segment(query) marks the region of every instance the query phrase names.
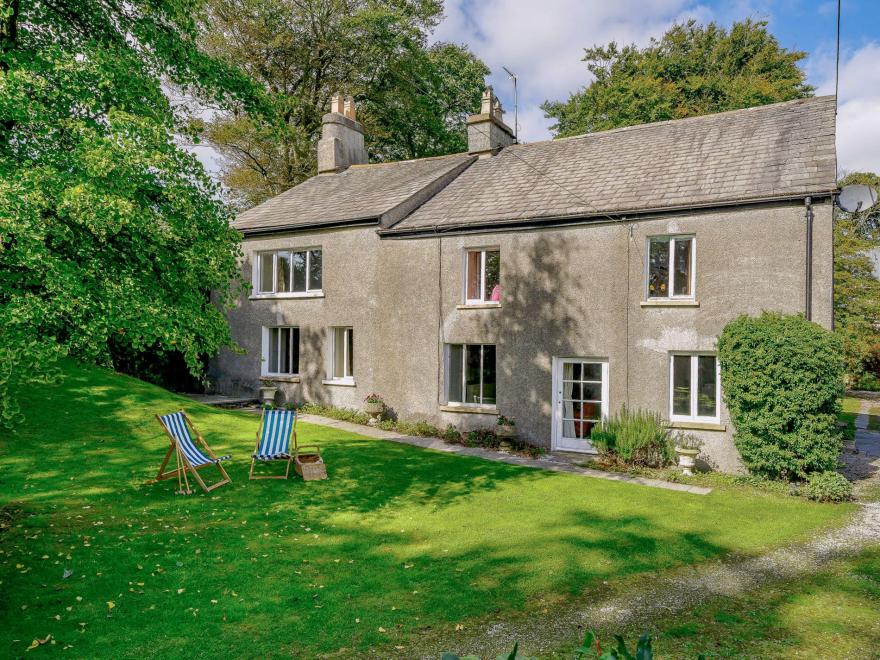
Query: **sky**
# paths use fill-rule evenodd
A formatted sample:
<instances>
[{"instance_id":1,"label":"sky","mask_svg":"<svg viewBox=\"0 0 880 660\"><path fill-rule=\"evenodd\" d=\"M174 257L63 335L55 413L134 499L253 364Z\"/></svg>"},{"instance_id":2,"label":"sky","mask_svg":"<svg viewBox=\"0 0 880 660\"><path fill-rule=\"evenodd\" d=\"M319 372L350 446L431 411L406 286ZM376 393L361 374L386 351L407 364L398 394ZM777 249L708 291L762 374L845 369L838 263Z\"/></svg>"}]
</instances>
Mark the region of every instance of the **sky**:
<instances>
[{"instance_id":1,"label":"sky","mask_svg":"<svg viewBox=\"0 0 880 660\"><path fill-rule=\"evenodd\" d=\"M646 45L652 37L659 37L671 24L693 18L703 23L713 20L724 25L749 17L765 20L784 48L808 52L808 58L801 63L818 94L834 94L836 16L837 0L445 0L445 18L435 32L434 39L466 44L492 69L491 81L506 110L505 121L513 125L513 85L501 67L505 66L518 76L520 137L524 142L550 138L550 120L545 119L539 105L545 100L561 100L589 82L589 74L582 60L584 48L613 41ZM840 85L838 123L838 167L841 172L860 170L880 171L880 0L842 0Z\"/></svg>"}]
</instances>

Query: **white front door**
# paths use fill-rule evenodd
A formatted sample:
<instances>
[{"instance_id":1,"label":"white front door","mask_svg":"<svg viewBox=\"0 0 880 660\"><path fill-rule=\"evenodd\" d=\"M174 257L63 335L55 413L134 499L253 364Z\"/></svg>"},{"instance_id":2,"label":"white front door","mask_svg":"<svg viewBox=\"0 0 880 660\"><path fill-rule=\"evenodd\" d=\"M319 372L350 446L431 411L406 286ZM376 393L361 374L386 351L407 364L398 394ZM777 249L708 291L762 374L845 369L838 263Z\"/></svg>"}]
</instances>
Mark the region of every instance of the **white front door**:
<instances>
[{"instance_id":1,"label":"white front door","mask_svg":"<svg viewBox=\"0 0 880 660\"><path fill-rule=\"evenodd\" d=\"M552 443L553 449L569 451L594 452L589 440L593 426L608 414L608 361L585 358L554 358L553 371L553 424Z\"/></svg>"}]
</instances>

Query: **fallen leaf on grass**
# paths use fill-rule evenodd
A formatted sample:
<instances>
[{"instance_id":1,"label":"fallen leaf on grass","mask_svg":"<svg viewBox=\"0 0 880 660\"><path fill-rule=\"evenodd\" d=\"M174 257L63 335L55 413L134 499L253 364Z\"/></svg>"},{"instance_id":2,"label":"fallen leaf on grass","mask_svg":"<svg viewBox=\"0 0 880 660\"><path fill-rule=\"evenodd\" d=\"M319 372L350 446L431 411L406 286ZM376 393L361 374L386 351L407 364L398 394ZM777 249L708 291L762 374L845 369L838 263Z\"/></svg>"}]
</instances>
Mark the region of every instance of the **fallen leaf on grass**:
<instances>
[{"instance_id":1,"label":"fallen leaf on grass","mask_svg":"<svg viewBox=\"0 0 880 660\"><path fill-rule=\"evenodd\" d=\"M116 606L114 601L107 601L108 611L108 612L113 610L112 609Z\"/></svg>"},{"instance_id":2,"label":"fallen leaf on grass","mask_svg":"<svg viewBox=\"0 0 880 660\"><path fill-rule=\"evenodd\" d=\"M44 645L50 642L52 638L51 634L43 639L39 639L35 638L27 649L27 651L37 648L42 645Z\"/></svg>"},{"instance_id":3,"label":"fallen leaf on grass","mask_svg":"<svg viewBox=\"0 0 880 660\"><path fill-rule=\"evenodd\" d=\"M73 571L68 569L64 569L62 577L64 579L69 578L73 573Z\"/></svg>"}]
</instances>

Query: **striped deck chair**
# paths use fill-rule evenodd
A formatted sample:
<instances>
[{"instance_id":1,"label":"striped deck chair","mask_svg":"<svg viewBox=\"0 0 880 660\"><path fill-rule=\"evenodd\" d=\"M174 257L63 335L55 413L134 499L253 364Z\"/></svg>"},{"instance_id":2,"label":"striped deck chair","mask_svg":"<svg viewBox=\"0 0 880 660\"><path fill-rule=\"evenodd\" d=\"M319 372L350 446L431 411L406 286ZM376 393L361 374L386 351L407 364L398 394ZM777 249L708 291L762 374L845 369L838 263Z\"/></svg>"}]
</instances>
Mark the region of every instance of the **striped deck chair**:
<instances>
[{"instance_id":1,"label":"striped deck chair","mask_svg":"<svg viewBox=\"0 0 880 660\"><path fill-rule=\"evenodd\" d=\"M249 479L287 479L293 457L290 450L290 444L291 437L295 437L296 412L292 410L263 409L260 424L256 437L257 441L253 455ZM283 461L287 463L285 473L281 475L254 475L254 468L257 461L264 462Z\"/></svg>"},{"instance_id":2,"label":"striped deck chair","mask_svg":"<svg viewBox=\"0 0 880 660\"><path fill-rule=\"evenodd\" d=\"M231 481L221 463L231 457L229 455L217 457L204 440L183 410L165 415L156 415L157 419L163 427L170 440L171 446L165 456L156 479L156 481L177 476L181 493L191 494L187 473L191 473L203 490L208 492ZM222 480L207 487L198 471L203 468L215 464L223 476ZM177 457L177 469L166 472L164 471L173 452ZM204 448L204 452L198 448L193 439L193 433Z\"/></svg>"}]
</instances>

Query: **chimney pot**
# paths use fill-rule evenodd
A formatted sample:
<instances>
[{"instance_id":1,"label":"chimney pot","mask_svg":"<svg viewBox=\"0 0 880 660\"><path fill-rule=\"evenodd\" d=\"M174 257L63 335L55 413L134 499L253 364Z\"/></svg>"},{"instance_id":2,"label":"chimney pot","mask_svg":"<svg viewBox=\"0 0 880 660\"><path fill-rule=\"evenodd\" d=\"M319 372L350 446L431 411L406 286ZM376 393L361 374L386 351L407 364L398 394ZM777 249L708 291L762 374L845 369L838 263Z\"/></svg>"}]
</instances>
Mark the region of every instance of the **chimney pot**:
<instances>
[{"instance_id":1,"label":"chimney pot","mask_svg":"<svg viewBox=\"0 0 880 660\"><path fill-rule=\"evenodd\" d=\"M345 97L338 93L331 98L330 111L322 117L322 136L318 143L318 173L340 172L355 164L363 164L369 162L364 142L364 128L356 119L356 108L352 96Z\"/></svg>"},{"instance_id":2,"label":"chimney pot","mask_svg":"<svg viewBox=\"0 0 880 660\"><path fill-rule=\"evenodd\" d=\"M356 107L352 96L346 96L344 103L344 115L352 120L356 120Z\"/></svg>"}]
</instances>

